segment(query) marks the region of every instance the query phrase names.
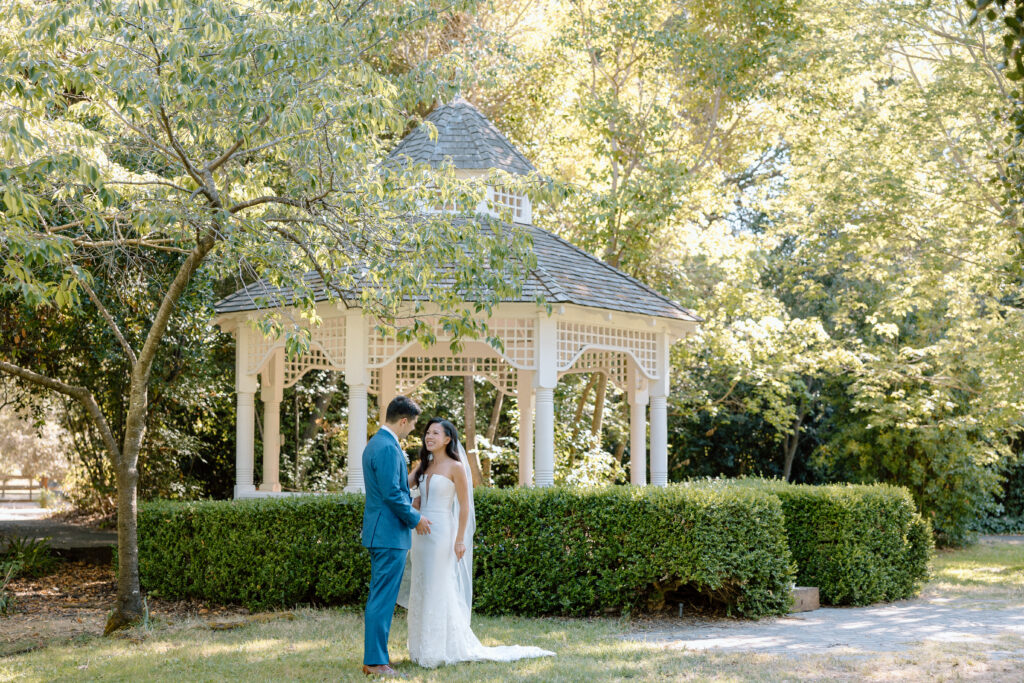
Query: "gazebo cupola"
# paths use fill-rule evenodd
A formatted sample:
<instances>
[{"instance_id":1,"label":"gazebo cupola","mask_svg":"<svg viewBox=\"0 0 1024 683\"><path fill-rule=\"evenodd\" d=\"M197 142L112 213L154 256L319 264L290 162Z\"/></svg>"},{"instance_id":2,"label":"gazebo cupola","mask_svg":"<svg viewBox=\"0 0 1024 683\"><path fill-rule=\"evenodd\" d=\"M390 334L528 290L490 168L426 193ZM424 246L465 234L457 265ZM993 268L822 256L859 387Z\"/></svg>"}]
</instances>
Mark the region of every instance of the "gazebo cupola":
<instances>
[{"instance_id":1,"label":"gazebo cupola","mask_svg":"<svg viewBox=\"0 0 1024 683\"><path fill-rule=\"evenodd\" d=\"M403 342L381 335L375 321L360 310L358 292L347 294L344 305L328 301L327 286L315 272L305 277L314 290L322 293L316 310L323 323L312 329L309 351L300 357L286 357L283 340L266 338L246 322L261 315L261 302L272 301L285 308L292 306L292 292L260 280L216 303L217 324L236 335L236 386L237 396L236 497L279 495L280 426L279 411L283 391L313 368L343 372L349 392L347 491L363 491L361 457L369 429L368 397L375 394L377 406L385 406L397 393L414 394L423 382L433 376L475 376L489 379L501 393L516 399L519 409L519 485L551 486L554 481L555 387L566 374L600 372L626 394L630 407L630 452L631 484L646 485L649 459L651 484L667 484L667 401L670 385L670 347L673 342L696 331L700 317L633 278L558 237L533 225L529 198L492 185L478 211L509 217L531 238L537 264L517 294L496 306L487 322L489 330L503 341L502 351L480 341L469 341L456 353L439 332L438 343L426 349L416 341ZM461 178L485 177L495 170L523 176L535 171L533 165L470 103L460 97L427 116L438 132L433 139L422 126L409 133L392 152L391 159L439 166L450 164ZM257 389L263 404L263 471L258 490L254 478L255 400ZM551 309L537 304L541 297Z\"/></svg>"},{"instance_id":2,"label":"gazebo cupola","mask_svg":"<svg viewBox=\"0 0 1024 683\"><path fill-rule=\"evenodd\" d=\"M427 164L437 169L447 163L454 168L456 176L464 179L489 176L493 170L523 176L533 173L536 169L482 113L462 97L456 97L452 102L434 110L426 119L437 131L433 138L426 125L421 125L406 136L390 155L393 160ZM477 212L495 216L506 215L516 224L528 225L532 223L532 209L529 197L525 194L506 187L489 184L486 189L486 196L477 208ZM443 207L424 207L429 211L442 211Z\"/></svg>"}]
</instances>

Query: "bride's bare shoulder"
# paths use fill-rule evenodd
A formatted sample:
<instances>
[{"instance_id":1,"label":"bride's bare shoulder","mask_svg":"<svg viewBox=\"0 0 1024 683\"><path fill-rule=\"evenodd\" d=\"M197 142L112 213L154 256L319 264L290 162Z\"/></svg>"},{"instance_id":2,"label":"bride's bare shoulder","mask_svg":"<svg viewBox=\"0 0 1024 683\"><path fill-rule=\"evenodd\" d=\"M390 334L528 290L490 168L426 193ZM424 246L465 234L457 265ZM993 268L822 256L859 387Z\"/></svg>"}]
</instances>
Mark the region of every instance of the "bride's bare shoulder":
<instances>
[{"instance_id":1,"label":"bride's bare shoulder","mask_svg":"<svg viewBox=\"0 0 1024 683\"><path fill-rule=\"evenodd\" d=\"M450 476L454 483L458 483L466 481L466 474L464 468L459 462L455 462L449 470Z\"/></svg>"}]
</instances>

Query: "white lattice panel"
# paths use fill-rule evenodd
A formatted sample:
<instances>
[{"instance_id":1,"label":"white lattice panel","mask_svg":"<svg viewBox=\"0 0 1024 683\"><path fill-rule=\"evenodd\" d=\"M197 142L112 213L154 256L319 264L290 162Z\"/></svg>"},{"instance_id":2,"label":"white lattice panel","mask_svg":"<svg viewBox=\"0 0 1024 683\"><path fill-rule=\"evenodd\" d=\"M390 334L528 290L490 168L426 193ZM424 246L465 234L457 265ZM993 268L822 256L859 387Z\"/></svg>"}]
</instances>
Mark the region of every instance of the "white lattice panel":
<instances>
[{"instance_id":1,"label":"white lattice panel","mask_svg":"<svg viewBox=\"0 0 1024 683\"><path fill-rule=\"evenodd\" d=\"M284 387L289 387L295 384L308 371L316 369L342 372L344 368L333 363L330 358L319 347L312 347L307 353L296 359L286 359L284 365Z\"/></svg>"},{"instance_id":2,"label":"white lattice panel","mask_svg":"<svg viewBox=\"0 0 1024 683\"><path fill-rule=\"evenodd\" d=\"M262 368L268 359L270 352L277 343L277 340L265 337L260 331L245 327L239 333L248 335L248 350L246 362L249 374L257 374Z\"/></svg>"},{"instance_id":3,"label":"white lattice panel","mask_svg":"<svg viewBox=\"0 0 1024 683\"><path fill-rule=\"evenodd\" d=\"M501 339L504 347L503 356L515 367L521 369L533 369L535 365L535 353L534 349L535 327L535 319L494 319L487 322L489 333ZM368 343L368 366L376 369L385 365L405 350L418 346L417 342L400 342L395 339L381 335L378 330L374 329L370 332ZM427 321L432 323L433 319Z\"/></svg>"},{"instance_id":4,"label":"white lattice panel","mask_svg":"<svg viewBox=\"0 0 1024 683\"><path fill-rule=\"evenodd\" d=\"M311 335L312 344L319 347L334 365L336 369L343 369L345 364L346 326L346 319L342 316L334 318L325 319L319 327L313 329Z\"/></svg>"},{"instance_id":5,"label":"white lattice panel","mask_svg":"<svg viewBox=\"0 0 1024 683\"><path fill-rule=\"evenodd\" d=\"M324 320L320 326L311 330L311 351L325 357L334 366L328 369L340 370L344 368L345 357L346 323L343 317ZM284 346L284 339L266 337L257 330L250 329L245 332L249 335L247 366L249 374L255 374L262 370L273 349ZM304 360L298 359L295 363L301 364Z\"/></svg>"},{"instance_id":6,"label":"white lattice panel","mask_svg":"<svg viewBox=\"0 0 1024 683\"><path fill-rule=\"evenodd\" d=\"M649 378L654 379L658 377L657 358L657 340L656 333L598 325L566 322L557 322L558 340L558 371L564 372L572 368L581 354L589 349L627 352L633 356L642 372Z\"/></svg>"},{"instance_id":7,"label":"white lattice panel","mask_svg":"<svg viewBox=\"0 0 1024 683\"><path fill-rule=\"evenodd\" d=\"M503 356L515 367L521 369L535 369L535 319L496 319L488 322L490 334L501 339L504 347Z\"/></svg>"},{"instance_id":8,"label":"white lattice panel","mask_svg":"<svg viewBox=\"0 0 1024 683\"><path fill-rule=\"evenodd\" d=\"M401 351L416 342L401 342L392 337L385 337L374 327L370 329L367 344L367 362L369 367L374 368L378 368L385 365Z\"/></svg>"},{"instance_id":9,"label":"white lattice panel","mask_svg":"<svg viewBox=\"0 0 1024 683\"><path fill-rule=\"evenodd\" d=\"M396 388L399 393L409 393L429 378L436 376L484 376L503 394L514 395L516 390L517 370L499 357L466 357L462 358L442 357L401 357L396 360Z\"/></svg>"},{"instance_id":10,"label":"white lattice panel","mask_svg":"<svg viewBox=\"0 0 1024 683\"><path fill-rule=\"evenodd\" d=\"M493 201L495 210L499 213L503 211L508 210L513 218L517 222L521 222L525 214L525 210L526 200L524 195L510 190L502 186L495 186L493 192Z\"/></svg>"},{"instance_id":11,"label":"white lattice panel","mask_svg":"<svg viewBox=\"0 0 1024 683\"><path fill-rule=\"evenodd\" d=\"M558 373L562 375L597 371L604 372L617 387L624 391L628 390L628 367L631 360L626 353L615 351L598 351L593 350L583 352L570 369Z\"/></svg>"}]
</instances>

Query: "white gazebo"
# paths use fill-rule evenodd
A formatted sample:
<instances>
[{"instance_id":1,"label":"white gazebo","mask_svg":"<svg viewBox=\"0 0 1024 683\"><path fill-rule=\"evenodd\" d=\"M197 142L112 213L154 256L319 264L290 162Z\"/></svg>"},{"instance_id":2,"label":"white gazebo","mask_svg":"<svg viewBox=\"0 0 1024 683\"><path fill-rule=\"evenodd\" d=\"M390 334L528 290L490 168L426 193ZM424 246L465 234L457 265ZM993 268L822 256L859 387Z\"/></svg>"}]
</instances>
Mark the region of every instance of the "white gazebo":
<instances>
[{"instance_id":1,"label":"white gazebo","mask_svg":"<svg viewBox=\"0 0 1024 683\"><path fill-rule=\"evenodd\" d=\"M554 390L560 377L573 373L600 372L626 393L631 408L630 464L632 485L647 484L648 412L649 407L651 484L667 484L667 398L670 386L670 348L673 342L696 330L701 318L638 281L550 233L533 226L529 198L492 186L480 212L498 206L532 237L537 264L518 298L500 303L488 320L489 330L503 341L503 352L481 342L469 341L455 354L442 337L431 348L382 336L360 309L324 300L317 307L323 324L311 330L312 339L308 354L286 359L283 340L267 339L246 322L261 314L256 301L286 300L286 295L261 280L217 303L217 325L236 336L237 445L235 498L279 494L280 410L283 389L293 385L309 370L320 369L343 372L349 390L348 451L348 491L364 490L360 455L367 441L369 393L384 407L397 394L412 394L426 379L436 376L485 376L503 395L515 397L520 409L519 452L519 485L551 486L554 480ZM462 176L484 176L494 169L525 175L535 168L474 106L460 98L428 115L438 132L433 140L423 127L413 130L392 154L431 164L451 163ZM258 390L263 404L263 474L258 491L254 483L255 395ZM536 303L538 293L554 309L551 314Z\"/></svg>"}]
</instances>

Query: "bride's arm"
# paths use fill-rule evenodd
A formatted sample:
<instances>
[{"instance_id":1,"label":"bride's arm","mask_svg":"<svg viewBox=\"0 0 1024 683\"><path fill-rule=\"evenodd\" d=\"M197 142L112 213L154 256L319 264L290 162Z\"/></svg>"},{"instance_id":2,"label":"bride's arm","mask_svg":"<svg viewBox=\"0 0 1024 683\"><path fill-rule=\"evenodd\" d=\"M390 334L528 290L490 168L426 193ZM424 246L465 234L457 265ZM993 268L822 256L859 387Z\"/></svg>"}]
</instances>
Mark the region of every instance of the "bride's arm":
<instances>
[{"instance_id":1,"label":"bride's arm","mask_svg":"<svg viewBox=\"0 0 1024 683\"><path fill-rule=\"evenodd\" d=\"M408 475L408 486L410 490L416 489L418 494L418 483L415 478L417 470L414 468ZM419 510L421 500L419 494L416 497L412 499L412 504L413 508Z\"/></svg>"},{"instance_id":2,"label":"bride's arm","mask_svg":"<svg viewBox=\"0 0 1024 683\"><path fill-rule=\"evenodd\" d=\"M460 466L453 469L453 479L455 486L459 504L459 519L458 528L455 540L455 552L457 559L461 559L466 551L465 545L463 540L468 521L469 509L469 484L463 467Z\"/></svg>"}]
</instances>

